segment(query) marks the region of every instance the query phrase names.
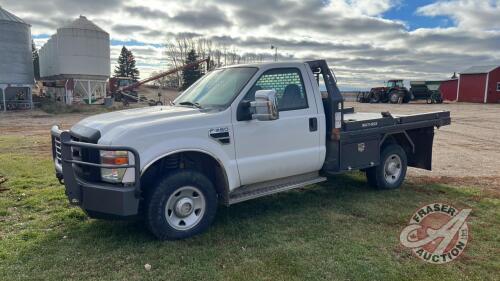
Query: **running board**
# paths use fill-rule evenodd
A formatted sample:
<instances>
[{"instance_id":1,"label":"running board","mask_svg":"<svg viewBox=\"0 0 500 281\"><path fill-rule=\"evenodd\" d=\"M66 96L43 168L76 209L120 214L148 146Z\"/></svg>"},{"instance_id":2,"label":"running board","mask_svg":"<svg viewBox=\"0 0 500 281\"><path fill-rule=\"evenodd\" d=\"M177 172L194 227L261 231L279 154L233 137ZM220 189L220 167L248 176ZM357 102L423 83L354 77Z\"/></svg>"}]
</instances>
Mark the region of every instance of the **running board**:
<instances>
[{"instance_id":1,"label":"running board","mask_svg":"<svg viewBox=\"0 0 500 281\"><path fill-rule=\"evenodd\" d=\"M276 180L269 181L261 183L253 184L245 186L238 188L229 194L229 205L233 204L264 196L273 194L293 189L298 188L317 183L322 182L328 180L324 177L320 177L317 172L313 172L297 176L293 176Z\"/></svg>"}]
</instances>

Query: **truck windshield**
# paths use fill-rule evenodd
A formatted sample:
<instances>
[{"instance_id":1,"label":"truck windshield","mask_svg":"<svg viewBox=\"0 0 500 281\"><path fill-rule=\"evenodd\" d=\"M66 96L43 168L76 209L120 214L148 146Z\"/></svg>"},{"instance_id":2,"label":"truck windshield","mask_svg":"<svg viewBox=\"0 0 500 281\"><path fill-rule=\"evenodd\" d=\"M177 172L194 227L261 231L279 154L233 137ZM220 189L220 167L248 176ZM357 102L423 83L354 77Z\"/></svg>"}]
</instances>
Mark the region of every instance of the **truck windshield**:
<instances>
[{"instance_id":1,"label":"truck windshield","mask_svg":"<svg viewBox=\"0 0 500 281\"><path fill-rule=\"evenodd\" d=\"M189 105L204 108L209 108L213 107L220 108L226 108L233 100L257 70L257 68L249 67L236 67L234 68L230 68L214 70L203 77L179 96L174 102L175 105Z\"/></svg>"}]
</instances>

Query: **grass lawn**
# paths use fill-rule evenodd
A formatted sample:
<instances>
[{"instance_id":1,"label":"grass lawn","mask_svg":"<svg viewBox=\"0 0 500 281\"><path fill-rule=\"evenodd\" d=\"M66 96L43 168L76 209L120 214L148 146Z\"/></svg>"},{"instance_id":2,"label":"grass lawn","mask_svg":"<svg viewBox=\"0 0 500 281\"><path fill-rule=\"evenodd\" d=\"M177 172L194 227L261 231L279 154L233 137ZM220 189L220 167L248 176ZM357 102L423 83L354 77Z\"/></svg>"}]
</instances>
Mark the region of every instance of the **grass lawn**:
<instances>
[{"instance_id":1,"label":"grass lawn","mask_svg":"<svg viewBox=\"0 0 500 281\"><path fill-rule=\"evenodd\" d=\"M207 233L187 240L160 242L155 240L144 228L141 222L104 221L88 219L80 209L69 206L62 187L55 178L50 157L48 137L33 136L25 138L1 135L0 140L0 176L9 179L0 186L9 190L0 193L0 280L227 280L499 280L500 272L500 199L475 186L458 188L454 186L406 184L400 190L379 192L367 187L363 176L358 173L331 178L327 183L242 203L228 208L220 206L215 223ZM399 234L417 208L432 202L447 202L459 208L469 207L474 210L468 220L472 238L462 256L454 262L444 265L433 265L422 262L399 244ZM152 265L150 272L143 269L146 262Z\"/></svg>"}]
</instances>

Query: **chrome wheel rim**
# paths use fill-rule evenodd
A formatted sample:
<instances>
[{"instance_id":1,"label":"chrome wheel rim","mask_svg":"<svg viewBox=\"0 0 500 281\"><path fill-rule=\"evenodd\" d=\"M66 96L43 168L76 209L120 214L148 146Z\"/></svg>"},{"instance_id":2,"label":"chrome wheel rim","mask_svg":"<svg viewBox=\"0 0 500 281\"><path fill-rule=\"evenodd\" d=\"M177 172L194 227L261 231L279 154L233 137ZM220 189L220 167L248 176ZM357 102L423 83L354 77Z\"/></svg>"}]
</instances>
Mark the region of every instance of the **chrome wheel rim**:
<instances>
[{"instance_id":1,"label":"chrome wheel rim","mask_svg":"<svg viewBox=\"0 0 500 281\"><path fill-rule=\"evenodd\" d=\"M391 154L386 160L384 166L384 176L387 183L393 184L398 181L401 175L402 171L402 162L400 156L396 154Z\"/></svg>"},{"instance_id":2,"label":"chrome wheel rim","mask_svg":"<svg viewBox=\"0 0 500 281\"><path fill-rule=\"evenodd\" d=\"M169 196L165 208L165 216L169 225L175 229L180 230L188 230L196 226L201 220L204 214L206 207L206 201L202 192L198 188L191 186L185 186L178 189Z\"/></svg>"}]
</instances>

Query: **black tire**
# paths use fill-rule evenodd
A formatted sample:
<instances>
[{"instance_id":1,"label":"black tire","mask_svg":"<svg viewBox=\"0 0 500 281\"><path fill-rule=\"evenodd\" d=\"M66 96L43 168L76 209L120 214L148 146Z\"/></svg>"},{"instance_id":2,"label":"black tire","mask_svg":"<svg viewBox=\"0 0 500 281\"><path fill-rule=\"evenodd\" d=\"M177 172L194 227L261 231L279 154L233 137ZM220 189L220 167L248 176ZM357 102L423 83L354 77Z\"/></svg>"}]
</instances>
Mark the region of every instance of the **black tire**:
<instances>
[{"instance_id":1,"label":"black tire","mask_svg":"<svg viewBox=\"0 0 500 281\"><path fill-rule=\"evenodd\" d=\"M359 103L365 102L364 101L364 95L362 93L358 93L356 97L356 101Z\"/></svg>"},{"instance_id":2,"label":"black tire","mask_svg":"<svg viewBox=\"0 0 500 281\"><path fill-rule=\"evenodd\" d=\"M380 161L380 165L370 168L366 170L366 175L369 185L378 189L395 189L399 188L402 184L404 180L406 174L407 168L407 158L406 153L402 147L396 144L391 144L386 146L382 149ZM386 167L389 161L393 161L395 156L399 157L400 161L400 173L396 176L386 175ZM386 177L393 177L393 179L389 181Z\"/></svg>"},{"instance_id":3,"label":"black tire","mask_svg":"<svg viewBox=\"0 0 500 281\"><path fill-rule=\"evenodd\" d=\"M398 92L394 91L390 93L389 94L389 102L393 104L399 103L400 95Z\"/></svg>"},{"instance_id":4,"label":"black tire","mask_svg":"<svg viewBox=\"0 0 500 281\"><path fill-rule=\"evenodd\" d=\"M164 103L160 101L156 101L156 104L154 105L158 106L162 106L163 104Z\"/></svg>"},{"instance_id":5,"label":"black tire","mask_svg":"<svg viewBox=\"0 0 500 281\"><path fill-rule=\"evenodd\" d=\"M404 103L408 103L410 102L412 98L411 99L411 94L407 93L404 95L403 102Z\"/></svg>"},{"instance_id":6,"label":"black tire","mask_svg":"<svg viewBox=\"0 0 500 281\"><path fill-rule=\"evenodd\" d=\"M439 104L443 102L443 100L441 94L438 92L433 92L432 98L433 98L434 103Z\"/></svg>"},{"instance_id":7,"label":"black tire","mask_svg":"<svg viewBox=\"0 0 500 281\"><path fill-rule=\"evenodd\" d=\"M199 172L191 170L178 170L173 172L156 184L155 188L147 194L146 200L145 217L145 222L148 228L154 236L161 240L171 240L188 238L203 232L211 225L215 217L217 206L217 194L212 183L206 176ZM193 187L199 190L204 198L205 208L196 223L190 228L180 230L171 225L167 219L168 212L172 212L166 208L169 198L175 199L175 194L179 194L179 190L187 187ZM191 212L195 214L194 206Z\"/></svg>"},{"instance_id":8,"label":"black tire","mask_svg":"<svg viewBox=\"0 0 500 281\"><path fill-rule=\"evenodd\" d=\"M381 100L380 93L375 92L371 92L369 96L370 96L369 101L371 103L379 103Z\"/></svg>"}]
</instances>

